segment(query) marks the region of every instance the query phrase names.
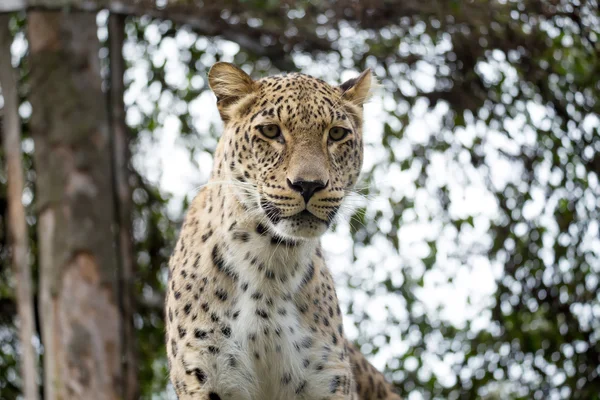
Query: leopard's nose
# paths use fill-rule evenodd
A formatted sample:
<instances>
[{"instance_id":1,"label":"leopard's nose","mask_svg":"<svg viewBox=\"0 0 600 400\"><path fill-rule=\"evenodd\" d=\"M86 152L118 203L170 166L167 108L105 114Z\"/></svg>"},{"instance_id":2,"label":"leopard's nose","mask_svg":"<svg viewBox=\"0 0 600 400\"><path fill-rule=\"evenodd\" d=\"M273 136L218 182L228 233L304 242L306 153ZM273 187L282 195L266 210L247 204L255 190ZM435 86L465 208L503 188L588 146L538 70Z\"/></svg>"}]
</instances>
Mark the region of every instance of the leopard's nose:
<instances>
[{"instance_id":1,"label":"leopard's nose","mask_svg":"<svg viewBox=\"0 0 600 400\"><path fill-rule=\"evenodd\" d=\"M292 182L290 179L287 179L288 186L294 190L300 193L304 199L305 203L308 203L311 197L317 192L323 189L328 185L328 180L327 182L319 181L312 181L296 180Z\"/></svg>"}]
</instances>

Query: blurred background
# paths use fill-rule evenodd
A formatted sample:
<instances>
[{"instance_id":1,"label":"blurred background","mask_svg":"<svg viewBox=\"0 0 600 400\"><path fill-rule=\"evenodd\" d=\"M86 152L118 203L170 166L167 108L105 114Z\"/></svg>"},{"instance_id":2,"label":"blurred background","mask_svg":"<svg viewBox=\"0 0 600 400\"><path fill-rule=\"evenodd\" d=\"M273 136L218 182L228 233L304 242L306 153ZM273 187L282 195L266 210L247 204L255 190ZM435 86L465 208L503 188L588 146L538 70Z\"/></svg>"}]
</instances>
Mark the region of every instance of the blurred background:
<instances>
[{"instance_id":1,"label":"blurred background","mask_svg":"<svg viewBox=\"0 0 600 400\"><path fill-rule=\"evenodd\" d=\"M224 0L220 1L6 0L0 1L0 117L3 121L0 179L0 398L169 399L162 304L167 274L167 262L187 205L209 177L213 154L222 126L205 76L215 61L233 62L256 78L287 71L300 71L337 84L371 67L382 85L365 110L365 163L357 194L348 200L348 210L323 241L345 316L346 333L379 369L384 370L406 399L599 399L600 393L600 17L597 0L323 1Z\"/></svg>"}]
</instances>

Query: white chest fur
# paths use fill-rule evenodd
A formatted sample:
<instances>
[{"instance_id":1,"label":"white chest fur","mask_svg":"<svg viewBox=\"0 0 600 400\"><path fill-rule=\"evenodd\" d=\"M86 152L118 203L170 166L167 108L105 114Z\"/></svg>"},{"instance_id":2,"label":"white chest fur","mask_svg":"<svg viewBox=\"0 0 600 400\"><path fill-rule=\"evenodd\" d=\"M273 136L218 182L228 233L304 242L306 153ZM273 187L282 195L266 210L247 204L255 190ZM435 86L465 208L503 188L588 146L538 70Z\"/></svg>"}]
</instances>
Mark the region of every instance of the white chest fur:
<instances>
[{"instance_id":1,"label":"white chest fur","mask_svg":"<svg viewBox=\"0 0 600 400\"><path fill-rule=\"evenodd\" d=\"M240 345L253 368L255 375L257 392L253 398L260 399L279 399L292 398L296 393L301 394L307 378L306 369L303 365L307 362L301 357L308 356L296 347L308 344L301 341L310 339L308 332L298 323L297 312L290 306L291 302L278 298L273 298L266 296L260 296L259 292L246 292L240 299L239 307L240 315L235 325L234 338Z\"/></svg>"},{"instance_id":2,"label":"white chest fur","mask_svg":"<svg viewBox=\"0 0 600 400\"><path fill-rule=\"evenodd\" d=\"M303 320L299 306L305 299L301 289L307 274L313 273L309 254L302 254L314 251L314 245L289 249L284 248L269 254L255 256L257 249L269 249L269 245L248 242L229 248L225 256L229 264L234 266L239 277L236 309L238 314L232 325L231 345L236 348L240 364L249 370L249 378L253 383L244 389L241 398L278 400L297 399L309 400L326 398L331 395L331 383L337 374L344 374L344 369L337 370L327 363L332 350L325 341L319 338ZM269 239L259 237L260 241Z\"/></svg>"}]
</instances>

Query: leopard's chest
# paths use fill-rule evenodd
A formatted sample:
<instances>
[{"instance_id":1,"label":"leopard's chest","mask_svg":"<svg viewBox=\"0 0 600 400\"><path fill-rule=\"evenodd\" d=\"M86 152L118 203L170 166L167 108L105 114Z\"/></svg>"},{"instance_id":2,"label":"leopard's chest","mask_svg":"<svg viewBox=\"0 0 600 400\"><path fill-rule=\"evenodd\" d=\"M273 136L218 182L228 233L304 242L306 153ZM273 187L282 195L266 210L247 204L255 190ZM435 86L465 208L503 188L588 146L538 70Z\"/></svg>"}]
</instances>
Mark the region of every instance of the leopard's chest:
<instances>
[{"instance_id":1,"label":"leopard's chest","mask_svg":"<svg viewBox=\"0 0 600 400\"><path fill-rule=\"evenodd\" d=\"M225 263L235 268L236 284L230 340L232 349L238 354L240 362L238 367L252 384L244 388L251 399L294 400L318 400L332 398L332 393L345 381L350 388L351 372L341 337L341 316L333 310L338 309L335 293L324 291L328 287L332 287L322 259L314 257L314 249L309 248L277 249L267 239L260 237L258 242L252 241L226 246L227 250L223 252Z\"/></svg>"},{"instance_id":2,"label":"leopard's chest","mask_svg":"<svg viewBox=\"0 0 600 400\"><path fill-rule=\"evenodd\" d=\"M293 298L271 296L248 290L239 299L239 316L232 330L234 333L233 338L238 342L248 361L257 384L252 398L259 399L310 399L323 398L330 394L332 380L336 373L329 368L327 362L334 350L302 321L301 311L297 307Z\"/></svg>"}]
</instances>

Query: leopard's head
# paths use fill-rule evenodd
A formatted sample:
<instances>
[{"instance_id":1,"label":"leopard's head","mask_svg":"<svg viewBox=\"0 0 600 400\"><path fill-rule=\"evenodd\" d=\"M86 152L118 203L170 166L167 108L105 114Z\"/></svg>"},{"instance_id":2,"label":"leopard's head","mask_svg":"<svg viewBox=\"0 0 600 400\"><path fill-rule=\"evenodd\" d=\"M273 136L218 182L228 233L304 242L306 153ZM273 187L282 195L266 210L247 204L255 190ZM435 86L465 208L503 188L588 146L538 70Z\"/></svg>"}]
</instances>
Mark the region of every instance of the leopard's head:
<instances>
[{"instance_id":1,"label":"leopard's head","mask_svg":"<svg viewBox=\"0 0 600 400\"><path fill-rule=\"evenodd\" d=\"M234 182L235 192L243 207L280 237L297 239L318 237L324 233L333 221L348 191L356 182L362 166L363 152L362 127L364 102L368 99L372 85L371 70L366 70L356 78L337 86L332 86L321 80L303 74L295 73L254 80L242 70L232 64L220 62L214 65L209 73L209 84L217 98L217 106L225 125L219 156L215 163L220 175Z\"/></svg>"}]
</instances>

